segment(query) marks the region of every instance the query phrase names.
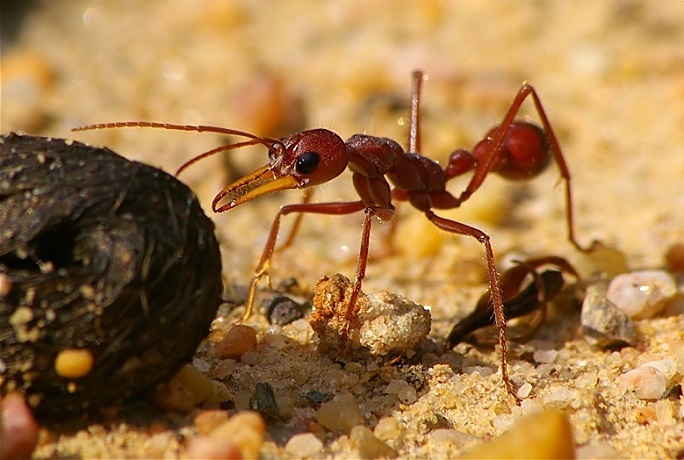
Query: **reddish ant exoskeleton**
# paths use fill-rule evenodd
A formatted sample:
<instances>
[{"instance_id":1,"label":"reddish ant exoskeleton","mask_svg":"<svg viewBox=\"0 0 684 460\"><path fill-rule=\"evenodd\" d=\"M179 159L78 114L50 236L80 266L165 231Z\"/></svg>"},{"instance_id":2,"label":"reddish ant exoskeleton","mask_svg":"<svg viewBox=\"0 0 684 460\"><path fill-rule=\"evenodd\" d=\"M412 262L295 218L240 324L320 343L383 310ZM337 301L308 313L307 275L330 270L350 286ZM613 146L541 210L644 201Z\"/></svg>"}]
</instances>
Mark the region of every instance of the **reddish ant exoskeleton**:
<instances>
[{"instance_id":1,"label":"reddish ant exoskeleton","mask_svg":"<svg viewBox=\"0 0 684 460\"><path fill-rule=\"evenodd\" d=\"M424 73L415 71L412 86L408 152L391 139L361 134L354 135L345 141L332 131L320 128L304 131L282 139L267 138L227 128L146 122L127 122L96 124L75 129L82 130L127 127L144 127L215 133L240 136L248 140L219 147L197 156L182 165L177 174L192 164L213 154L249 145L261 144L269 148L269 163L221 190L214 198L211 208L216 212L223 212L263 195L286 189L304 189L329 182L349 167L359 200L346 202L310 203L310 191L302 203L282 206L275 218L261 257L251 280L244 318L249 317L254 302L258 281L268 273L283 215L309 213L335 215L344 215L363 211L365 215L353 289L345 317L348 325L358 317L356 303L366 271L372 217L386 221L394 216L393 200L407 201L437 227L448 232L476 238L485 248L492 304L501 352L502 378L509 393L516 397L507 373L505 319L501 285L489 236L477 228L439 216L433 210L459 207L480 187L488 174L494 172L513 180L524 180L540 175L553 156L565 183L565 193L568 237L571 243L583 251L574 236L570 174L555 135L538 96L532 86L523 83L500 125L492 130L471 151L456 149L443 170L437 162L420 154L420 94ZM543 127L514 119L525 99L531 96ZM457 197L446 190L446 181L469 172L473 174L465 190ZM298 228L297 220L292 233Z\"/></svg>"}]
</instances>

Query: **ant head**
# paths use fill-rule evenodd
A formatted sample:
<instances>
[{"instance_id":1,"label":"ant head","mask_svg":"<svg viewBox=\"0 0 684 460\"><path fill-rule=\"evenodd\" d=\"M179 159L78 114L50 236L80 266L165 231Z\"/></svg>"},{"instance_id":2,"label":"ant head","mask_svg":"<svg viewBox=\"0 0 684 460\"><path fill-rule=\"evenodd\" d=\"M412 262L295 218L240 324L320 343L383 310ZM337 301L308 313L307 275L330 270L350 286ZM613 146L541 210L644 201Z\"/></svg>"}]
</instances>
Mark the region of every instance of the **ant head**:
<instances>
[{"instance_id":1,"label":"ant head","mask_svg":"<svg viewBox=\"0 0 684 460\"><path fill-rule=\"evenodd\" d=\"M284 151L280 154L271 150L271 170L276 177L290 176L296 183L296 189L321 184L329 181L336 177L344 171L348 163L346 146L344 142L337 134L325 129L313 129L296 134L283 140Z\"/></svg>"},{"instance_id":2,"label":"ant head","mask_svg":"<svg viewBox=\"0 0 684 460\"><path fill-rule=\"evenodd\" d=\"M337 134L325 129L313 129L296 134L277 142L264 142L269 148L269 163L230 185L217 194L213 201L212 207L215 212L226 211L259 196L282 190L308 187L328 182L343 172L348 163L345 143Z\"/></svg>"}]
</instances>

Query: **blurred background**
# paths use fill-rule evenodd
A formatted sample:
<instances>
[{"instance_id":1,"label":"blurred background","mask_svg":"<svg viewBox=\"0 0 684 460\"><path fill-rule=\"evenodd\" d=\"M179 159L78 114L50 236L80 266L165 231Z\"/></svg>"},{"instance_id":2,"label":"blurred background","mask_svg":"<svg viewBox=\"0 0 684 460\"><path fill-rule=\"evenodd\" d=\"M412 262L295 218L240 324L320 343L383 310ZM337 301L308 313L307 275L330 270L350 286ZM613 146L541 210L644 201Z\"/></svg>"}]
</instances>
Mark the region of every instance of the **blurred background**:
<instances>
[{"instance_id":1,"label":"blurred background","mask_svg":"<svg viewBox=\"0 0 684 460\"><path fill-rule=\"evenodd\" d=\"M684 3L680 0L553 0L419 0L278 1L270 0L0 0L0 131L69 138L107 147L127 157L157 166L171 173L192 157L234 139L216 135L140 128L74 132L70 129L87 124L118 121L150 121L223 126L268 136L282 136L308 128L326 127L345 137L365 132L406 143L411 72L418 68L427 73L422 100L422 153L443 163L454 148L470 148L501 121L523 81L535 86L558 136L572 176L577 238L586 246L595 238L618 249L631 269L663 266L663 254L675 243L684 243ZM431 307L434 337L441 341L457 318L469 312L487 285L483 249L475 239L439 234L420 214L400 205L396 234L386 225L374 225L365 292L389 290ZM552 254L567 257L584 275L594 269L567 240L563 194L557 168L553 165L542 176L522 184L491 177L462 208L439 214L485 230L491 237L498 261ZM360 216L307 216L294 246L274 258L273 283L295 276L306 293L319 276L339 272L352 277L356 263L361 226ZM423 420L433 420L435 412L466 420L453 425L480 437L493 435L491 417L507 410L495 402L500 380L460 374L461 354L452 354L453 372L442 364L439 385L419 398L428 415L411 418L418 404L400 410L418 446L425 441ZM259 199L227 213L214 215L227 284L247 284L279 206L300 200L297 190ZM676 442L641 409L614 416L626 401L601 399L595 417L572 427L579 444L600 436L619 441L626 456L671 456ZM213 196L231 181L268 161L264 148L250 148L218 155L195 164L179 177L196 191L208 211ZM586 363L603 371L606 354L564 342L563 334L572 335L578 323L564 323L551 331L546 347L563 349L552 368L584 373ZM355 200L348 172L317 191L317 200ZM303 364L284 361L281 381L263 377L279 366L244 366L249 378L286 382L290 369L301 369ZM306 370L331 381L342 372L337 363ZM463 381L475 385L485 404L469 404ZM643 350L631 347L622 366L638 361ZM539 121L529 101L522 107L520 117ZM681 330L674 321L662 320L653 330ZM467 182L455 179L448 189L459 194ZM547 379L532 377L542 392ZM576 404L562 392L563 404Z\"/></svg>"}]
</instances>

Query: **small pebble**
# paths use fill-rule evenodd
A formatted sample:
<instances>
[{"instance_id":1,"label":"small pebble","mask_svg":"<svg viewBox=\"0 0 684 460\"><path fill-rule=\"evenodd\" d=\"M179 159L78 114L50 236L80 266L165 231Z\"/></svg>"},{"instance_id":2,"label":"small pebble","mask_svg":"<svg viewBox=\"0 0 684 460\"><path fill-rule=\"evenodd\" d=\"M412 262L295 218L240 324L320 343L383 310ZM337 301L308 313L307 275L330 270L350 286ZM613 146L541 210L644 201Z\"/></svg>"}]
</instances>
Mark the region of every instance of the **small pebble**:
<instances>
[{"instance_id":1,"label":"small pebble","mask_svg":"<svg viewBox=\"0 0 684 460\"><path fill-rule=\"evenodd\" d=\"M501 414L494 417L491 422L493 427L500 432L509 430L514 424L517 418L513 414L509 413Z\"/></svg>"},{"instance_id":2,"label":"small pebble","mask_svg":"<svg viewBox=\"0 0 684 460\"><path fill-rule=\"evenodd\" d=\"M231 375L236 370L237 366L236 361L232 359L227 359L219 362L211 371L211 376L217 379L222 380Z\"/></svg>"},{"instance_id":3,"label":"small pebble","mask_svg":"<svg viewBox=\"0 0 684 460\"><path fill-rule=\"evenodd\" d=\"M248 350L241 357L240 361L244 364L250 366L252 366L258 364L259 360L259 354L255 351Z\"/></svg>"},{"instance_id":4,"label":"small pebble","mask_svg":"<svg viewBox=\"0 0 684 460\"><path fill-rule=\"evenodd\" d=\"M192 392L188 389L175 378L173 378L168 381L160 384L154 389L153 397L155 404L160 408L180 413L188 413L195 405L195 400Z\"/></svg>"},{"instance_id":5,"label":"small pebble","mask_svg":"<svg viewBox=\"0 0 684 460\"><path fill-rule=\"evenodd\" d=\"M397 396L402 403L408 405L412 404L418 400L416 389L413 386L409 385L397 392Z\"/></svg>"},{"instance_id":6,"label":"small pebble","mask_svg":"<svg viewBox=\"0 0 684 460\"><path fill-rule=\"evenodd\" d=\"M499 437L475 447L460 458L476 459L485 458L575 458L575 453L572 430L568 418L559 410L551 409L538 414L527 415L519 420L512 429Z\"/></svg>"},{"instance_id":7,"label":"small pebble","mask_svg":"<svg viewBox=\"0 0 684 460\"><path fill-rule=\"evenodd\" d=\"M354 397L348 393L343 393L335 396L332 400L322 404L315 414L316 421L328 430L349 433L353 427L364 423L364 418Z\"/></svg>"},{"instance_id":8,"label":"small pebble","mask_svg":"<svg viewBox=\"0 0 684 460\"><path fill-rule=\"evenodd\" d=\"M219 357L224 358L240 359L247 351L257 351L257 341L255 328L243 325L233 325L224 338L219 342L215 344L214 349Z\"/></svg>"},{"instance_id":9,"label":"small pebble","mask_svg":"<svg viewBox=\"0 0 684 460\"><path fill-rule=\"evenodd\" d=\"M238 456L233 455L218 458L258 458L259 452L263 443L263 439L265 431L265 424L262 418L258 413L250 411L244 411L238 413L216 427L205 437L201 437L193 439L188 449L190 455L192 445L195 440L211 440L208 442L205 441L196 448L192 449L193 458L207 458L209 455L202 455L203 453L199 447L207 449L207 454L211 452L209 448L224 448L226 453L234 452L236 449L241 454Z\"/></svg>"},{"instance_id":10,"label":"small pebble","mask_svg":"<svg viewBox=\"0 0 684 460\"><path fill-rule=\"evenodd\" d=\"M230 439L222 440L200 436L189 441L185 456L190 459L207 460L223 460L243 458L240 449Z\"/></svg>"},{"instance_id":11,"label":"small pebble","mask_svg":"<svg viewBox=\"0 0 684 460\"><path fill-rule=\"evenodd\" d=\"M392 443L400 439L404 432L404 430L402 426L395 417L389 416L380 419L374 429L374 435L380 440Z\"/></svg>"},{"instance_id":12,"label":"small pebble","mask_svg":"<svg viewBox=\"0 0 684 460\"><path fill-rule=\"evenodd\" d=\"M39 431L37 423L34 418L31 411L25 402L23 396L17 393L12 393L0 398L0 459L17 459L30 458L38 443Z\"/></svg>"},{"instance_id":13,"label":"small pebble","mask_svg":"<svg viewBox=\"0 0 684 460\"><path fill-rule=\"evenodd\" d=\"M674 426L676 423L674 406L672 401L668 400L659 400L654 403L654 408L656 416L658 423L664 426Z\"/></svg>"},{"instance_id":14,"label":"small pebble","mask_svg":"<svg viewBox=\"0 0 684 460\"><path fill-rule=\"evenodd\" d=\"M396 394L403 389L409 386L409 385L405 380L401 379L393 379L385 388L382 393L389 394Z\"/></svg>"},{"instance_id":15,"label":"small pebble","mask_svg":"<svg viewBox=\"0 0 684 460\"><path fill-rule=\"evenodd\" d=\"M358 425L352 428L350 434L350 441L354 444L360 455L364 459L389 458L397 458L397 452L384 442L377 438L370 429L364 426Z\"/></svg>"},{"instance_id":16,"label":"small pebble","mask_svg":"<svg viewBox=\"0 0 684 460\"><path fill-rule=\"evenodd\" d=\"M328 394L320 391L314 390L309 390L304 396L315 406L319 406L324 403L330 400L331 396Z\"/></svg>"},{"instance_id":17,"label":"small pebble","mask_svg":"<svg viewBox=\"0 0 684 460\"><path fill-rule=\"evenodd\" d=\"M186 413L196 406L203 403L218 404L229 399L229 392L226 386L221 382L213 381L201 373L191 365L185 365L175 376L168 381L157 386L154 393L154 400L162 408L182 413Z\"/></svg>"},{"instance_id":18,"label":"small pebble","mask_svg":"<svg viewBox=\"0 0 684 460\"><path fill-rule=\"evenodd\" d=\"M609 301L631 318L636 319L644 319L653 317L666 308L668 303L677 293L677 287L675 281L671 275L664 271L658 270L645 270L616 276L609 285L606 295Z\"/></svg>"},{"instance_id":19,"label":"small pebble","mask_svg":"<svg viewBox=\"0 0 684 460\"><path fill-rule=\"evenodd\" d=\"M217 427L228 420L229 416L228 412L221 410L206 410L198 413L194 418L194 423L200 434L207 435Z\"/></svg>"},{"instance_id":20,"label":"small pebble","mask_svg":"<svg viewBox=\"0 0 684 460\"><path fill-rule=\"evenodd\" d=\"M312 457L322 451L324 446L321 440L316 437L313 433L303 433L301 434L296 434L289 439L284 448L286 452L295 458L301 458Z\"/></svg>"},{"instance_id":21,"label":"small pebble","mask_svg":"<svg viewBox=\"0 0 684 460\"><path fill-rule=\"evenodd\" d=\"M540 363L553 363L556 359L558 355L558 350L535 350L533 353L533 361Z\"/></svg>"},{"instance_id":22,"label":"small pebble","mask_svg":"<svg viewBox=\"0 0 684 460\"><path fill-rule=\"evenodd\" d=\"M255 411L259 412L265 419L275 421L283 421L284 418L278 406L272 386L268 383L262 382L257 382L254 393L250 399L250 408Z\"/></svg>"},{"instance_id":23,"label":"small pebble","mask_svg":"<svg viewBox=\"0 0 684 460\"><path fill-rule=\"evenodd\" d=\"M558 407L565 408L570 407L572 403L577 397L577 393L573 390L560 385L555 385L550 387L548 393L544 396L543 400L545 404L552 404Z\"/></svg>"},{"instance_id":24,"label":"small pebble","mask_svg":"<svg viewBox=\"0 0 684 460\"><path fill-rule=\"evenodd\" d=\"M672 380L678 372L678 364L674 359L670 358L666 358L664 359L645 362L640 366L649 366L654 368L658 370L664 374L668 379L668 380Z\"/></svg>"},{"instance_id":25,"label":"small pebble","mask_svg":"<svg viewBox=\"0 0 684 460\"><path fill-rule=\"evenodd\" d=\"M531 393L532 389L532 385L530 383L526 382L518 388L517 393L518 398L523 399L525 399L529 397Z\"/></svg>"},{"instance_id":26,"label":"small pebble","mask_svg":"<svg viewBox=\"0 0 684 460\"><path fill-rule=\"evenodd\" d=\"M583 335L588 344L600 348L612 348L627 345L635 345L637 341L636 327L630 318L613 304L606 296L606 287L602 284L589 285L586 291L586 295L582 305L581 320Z\"/></svg>"},{"instance_id":27,"label":"small pebble","mask_svg":"<svg viewBox=\"0 0 684 460\"><path fill-rule=\"evenodd\" d=\"M282 326L289 324L296 320L304 317L305 306L284 295L277 294L272 296L265 301L263 306L266 310L268 319L270 324Z\"/></svg>"},{"instance_id":28,"label":"small pebble","mask_svg":"<svg viewBox=\"0 0 684 460\"><path fill-rule=\"evenodd\" d=\"M667 392L669 380L666 375L654 367L648 366L641 366L621 375L619 379L619 386L624 391L634 391L636 395L639 399L650 400L654 400L661 399Z\"/></svg>"}]
</instances>

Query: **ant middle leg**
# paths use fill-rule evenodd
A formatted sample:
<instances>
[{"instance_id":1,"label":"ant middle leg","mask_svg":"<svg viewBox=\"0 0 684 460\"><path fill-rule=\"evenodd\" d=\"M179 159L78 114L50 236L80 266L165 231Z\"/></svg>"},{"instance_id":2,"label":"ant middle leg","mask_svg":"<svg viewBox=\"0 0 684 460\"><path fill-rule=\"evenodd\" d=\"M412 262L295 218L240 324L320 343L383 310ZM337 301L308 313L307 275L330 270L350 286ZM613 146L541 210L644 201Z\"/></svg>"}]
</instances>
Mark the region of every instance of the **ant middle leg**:
<instances>
[{"instance_id":1,"label":"ant middle leg","mask_svg":"<svg viewBox=\"0 0 684 460\"><path fill-rule=\"evenodd\" d=\"M515 388L508 375L507 355L506 332L506 325L501 286L500 280L496 268L494 255L489 236L484 232L474 227L458 222L438 216L430 210L424 212L427 219L429 220L439 228L454 234L469 236L476 238L485 248L493 312L496 326L499 332L498 339L501 355L501 367L502 379L508 392L519 404L519 400L515 392Z\"/></svg>"}]
</instances>

